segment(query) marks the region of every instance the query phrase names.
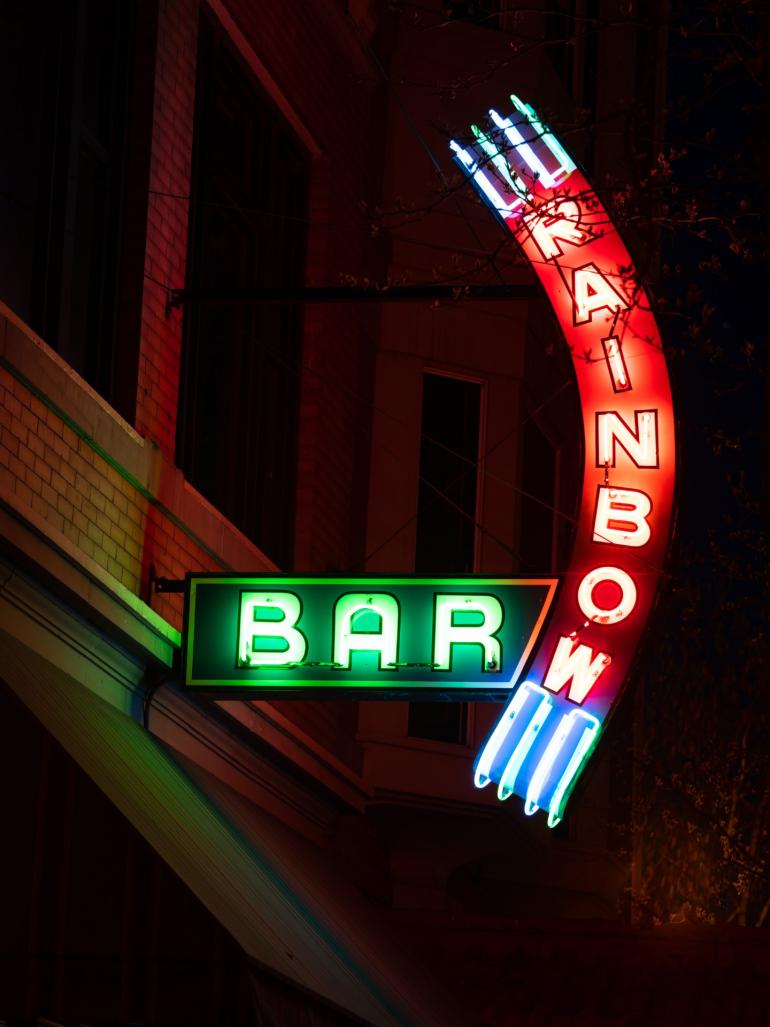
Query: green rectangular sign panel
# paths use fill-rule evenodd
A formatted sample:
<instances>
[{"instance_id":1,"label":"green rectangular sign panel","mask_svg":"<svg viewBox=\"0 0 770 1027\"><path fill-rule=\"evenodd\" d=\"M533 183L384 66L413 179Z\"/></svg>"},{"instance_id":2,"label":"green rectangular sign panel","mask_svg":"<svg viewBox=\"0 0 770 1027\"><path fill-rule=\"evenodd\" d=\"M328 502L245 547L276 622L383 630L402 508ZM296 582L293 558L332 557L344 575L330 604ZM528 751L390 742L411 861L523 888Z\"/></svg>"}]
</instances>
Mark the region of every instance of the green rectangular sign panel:
<instances>
[{"instance_id":1,"label":"green rectangular sign panel","mask_svg":"<svg viewBox=\"0 0 770 1027\"><path fill-rule=\"evenodd\" d=\"M223 695L302 696L396 697L502 699L522 673L553 600L557 580L474 577L432 578L409 577L347 578L284 576L233 576L189 574L186 581L183 661L185 685Z\"/></svg>"}]
</instances>

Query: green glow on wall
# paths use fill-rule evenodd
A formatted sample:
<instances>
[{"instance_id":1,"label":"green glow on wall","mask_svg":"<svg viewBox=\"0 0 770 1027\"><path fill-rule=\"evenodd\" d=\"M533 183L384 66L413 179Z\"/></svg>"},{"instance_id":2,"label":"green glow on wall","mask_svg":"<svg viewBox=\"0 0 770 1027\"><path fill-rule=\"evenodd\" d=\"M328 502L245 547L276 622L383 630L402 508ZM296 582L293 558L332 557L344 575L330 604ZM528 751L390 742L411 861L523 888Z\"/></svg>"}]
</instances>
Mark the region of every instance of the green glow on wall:
<instances>
[{"instance_id":1,"label":"green glow on wall","mask_svg":"<svg viewBox=\"0 0 770 1027\"><path fill-rule=\"evenodd\" d=\"M322 577L189 575L187 579L183 663L185 685L222 694L252 692L263 696L338 695L405 697L412 695L501 700L521 674L553 600L557 580L467 577L445 579L412 577L339 579Z\"/></svg>"}]
</instances>

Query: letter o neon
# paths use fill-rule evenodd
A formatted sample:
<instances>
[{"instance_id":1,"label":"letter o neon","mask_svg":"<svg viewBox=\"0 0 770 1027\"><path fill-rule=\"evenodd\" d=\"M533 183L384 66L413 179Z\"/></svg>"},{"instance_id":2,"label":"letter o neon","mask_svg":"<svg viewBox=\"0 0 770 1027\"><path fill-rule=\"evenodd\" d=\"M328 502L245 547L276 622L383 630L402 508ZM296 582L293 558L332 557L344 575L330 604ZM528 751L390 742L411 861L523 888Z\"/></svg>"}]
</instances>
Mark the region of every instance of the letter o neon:
<instances>
[{"instance_id":1,"label":"letter o neon","mask_svg":"<svg viewBox=\"0 0 770 1027\"><path fill-rule=\"evenodd\" d=\"M590 621L600 624L615 624L627 618L636 605L637 595L636 585L630 575L619 568L610 566L602 566L588 572L581 581L578 590L578 601L581 611ZM610 609L602 609L593 602L593 593L597 586L606 581L614 583L621 589L622 595L617 605Z\"/></svg>"}]
</instances>

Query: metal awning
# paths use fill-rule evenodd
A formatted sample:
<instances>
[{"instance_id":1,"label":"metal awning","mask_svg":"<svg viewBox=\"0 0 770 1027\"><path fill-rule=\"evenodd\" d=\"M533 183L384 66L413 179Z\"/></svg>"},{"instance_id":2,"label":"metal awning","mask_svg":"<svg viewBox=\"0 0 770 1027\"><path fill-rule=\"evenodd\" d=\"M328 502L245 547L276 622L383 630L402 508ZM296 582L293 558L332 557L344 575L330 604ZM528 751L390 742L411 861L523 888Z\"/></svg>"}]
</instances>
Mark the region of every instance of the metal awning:
<instances>
[{"instance_id":1,"label":"metal awning","mask_svg":"<svg viewBox=\"0 0 770 1027\"><path fill-rule=\"evenodd\" d=\"M270 970L378 1027L450 1027L457 1020L436 988L380 922L362 897L337 874L326 855L217 779L153 737L140 724L13 637L0 630L0 668L11 688L251 957Z\"/></svg>"}]
</instances>

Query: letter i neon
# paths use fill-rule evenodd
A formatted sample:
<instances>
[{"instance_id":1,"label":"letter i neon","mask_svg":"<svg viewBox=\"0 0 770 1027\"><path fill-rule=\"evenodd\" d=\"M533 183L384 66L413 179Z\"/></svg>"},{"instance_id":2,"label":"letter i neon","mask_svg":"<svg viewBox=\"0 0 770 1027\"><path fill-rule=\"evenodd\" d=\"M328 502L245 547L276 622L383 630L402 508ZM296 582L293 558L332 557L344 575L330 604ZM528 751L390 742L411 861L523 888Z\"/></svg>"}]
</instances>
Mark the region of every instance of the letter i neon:
<instances>
[{"instance_id":1,"label":"letter i neon","mask_svg":"<svg viewBox=\"0 0 770 1027\"><path fill-rule=\"evenodd\" d=\"M537 708L536 717L543 703L543 696L550 702L550 697L543 689L529 681L525 681L517 690L498 722L494 730L477 758L474 776L474 785L479 788L485 787L491 779L492 765L510 734L517 730L522 717L522 710L530 699L539 698L540 702Z\"/></svg>"},{"instance_id":2,"label":"letter i neon","mask_svg":"<svg viewBox=\"0 0 770 1027\"><path fill-rule=\"evenodd\" d=\"M548 821L548 827L555 827L561 820L569 789L598 739L600 724L596 718L581 711L572 711L571 716L577 719L578 715L585 718L586 724L576 747L555 789L549 804Z\"/></svg>"},{"instance_id":3,"label":"letter i neon","mask_svg":"<svg viewBox=\"0 0 770 1027\"><path fill-rule=\"evenodd\" d=\"M504 220L509 219L522 204L521 198L517 196L510 204L506 203L470 154L455 141L451 141L450 146L455 155L456 160L466 174L471 177L496 214Z\"/></svg>"},{"instance_id":4,"label":"letter i neon","mask_svg":"<svg viewBox=\"0 0 770 1027\"><path fill-rule=\"evenodd\" d=\"M510 99L516 108L532 126L535 131L548 148L560 166L549 178L549 187L556 185L560 179L568 177L577 168L575 164L556 138L539 120L533 108L528 104L521 100L514 94L510 94Z\"/></svg>"},{"instance_id":5,"label":"letter i neon","mask_svg":"<svg viewBox=\"0 0 770 1027\"><path fill-rule=\"evenodd\" d=\"M521 736L502 773L498 787L498 798L503 801L513 793L517 776L524 762L534 743L538 733L553 709L553 702L549 695L539 688L536 690L543 695L541 701Z\"/></svg>"},{"instance_id":6,"label":"letter i neon","mask_svg":"<svg viewBox=\"0 0 770 1027\"><path fill-rule=\"evenodd\" d=\"M614 336L601 340L612 383L615 392L627 391L632 388L622 351L620 339Z\"/></svg>"},{"instance_id":7,"label":"letter i neon","mask_svg":"<svg viewBox=\"0 0 770 1027\"><path fill-rule=\"evenodd\" d=\"M543 792L553 772L556 763L564 748L573 727L580 720L584 721L584 727L573 751L556 785L549 807L549 826L556 826L560 819L561 808L564 802L568 788L598 737L598 733L600 725L598 719L582 710L573 710L562 718L531 778L527 790L524 809L527 815L533 815L540 807Z\"/></svg>"}]
</instances>

